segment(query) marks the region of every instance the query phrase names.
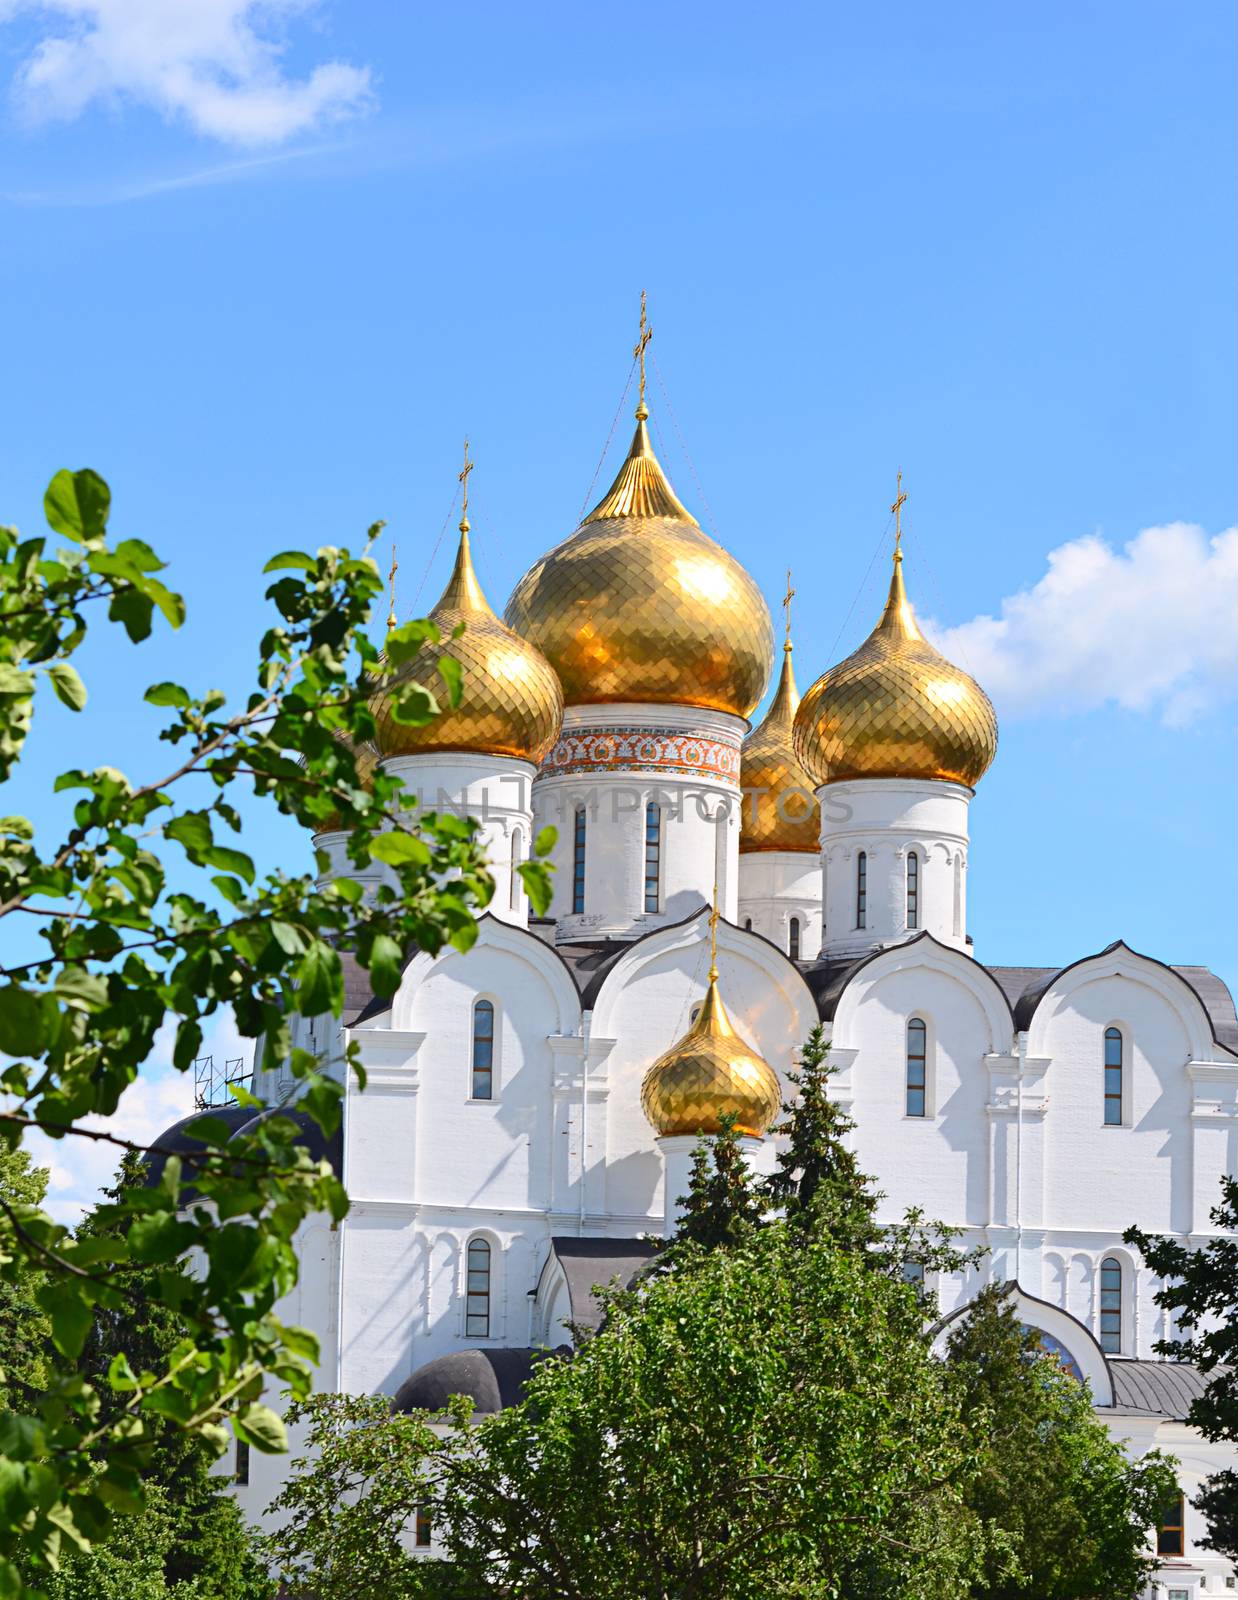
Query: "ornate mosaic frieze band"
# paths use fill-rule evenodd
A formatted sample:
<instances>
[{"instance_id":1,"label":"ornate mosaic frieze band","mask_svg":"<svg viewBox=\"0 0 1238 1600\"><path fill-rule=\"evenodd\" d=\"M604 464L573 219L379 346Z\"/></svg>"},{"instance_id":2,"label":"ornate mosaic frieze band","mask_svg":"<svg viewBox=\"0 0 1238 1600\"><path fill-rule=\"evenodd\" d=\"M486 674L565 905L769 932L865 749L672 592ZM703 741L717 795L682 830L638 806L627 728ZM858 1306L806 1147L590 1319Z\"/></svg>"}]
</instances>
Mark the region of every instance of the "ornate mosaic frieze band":
<instances>
[{"instance_id":1,"label":"ornate mosaic frieze band","mask_svg":"<svg viewBox=\"0 0 1238 1600\"><path fill-rule=\"evenodd\" d=\"M670 729L610 729L564 732L542 764L542 777L618 771L634 771L678 776L703 777L738 787L740 768L740 739L706 738Z\"/></svg>"}]
</instances>

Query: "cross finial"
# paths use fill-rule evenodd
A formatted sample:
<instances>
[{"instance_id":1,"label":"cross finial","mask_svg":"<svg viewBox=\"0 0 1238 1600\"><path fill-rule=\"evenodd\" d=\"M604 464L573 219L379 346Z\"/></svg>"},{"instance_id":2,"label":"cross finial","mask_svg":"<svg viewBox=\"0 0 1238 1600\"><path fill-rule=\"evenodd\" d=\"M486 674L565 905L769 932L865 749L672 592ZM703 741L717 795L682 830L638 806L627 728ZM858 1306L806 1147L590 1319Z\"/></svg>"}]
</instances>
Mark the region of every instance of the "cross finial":
<instances>
[{"instance_id":1,"label":"cross finial","mask_svg":"<svg viewBox=\"0 0 1238 1600\"><path fill-rule=\"evenodd\" d=\"M907 495L902 489L902 474L900 469L897 475L897 488L896 499L890 507L896 519L895 561L902 561L901 546L901 509L907 499Z\"/></svg>"},{"instance_id":2,"label":"cross finial","mask_svg":"<svg viewBox=\"0 0 1238 1600\"><path fill-rule=\"evenodd\" d=\"M468 478L474 467L474 463L469 458L469 441L466 437L464 444L464 464L458 478L463 487L462 500L462 513L460 525L461 533L469 531L468 510Z\"/></svg>"},{"instance_id":3,"label":"cross finial","mask_svg":"<svg viewBox=\"0 0 1238 1600\"><path fill-rule=\"evenodd\" d=\"M388 631L394 630L397 620L395 593L395 581L398 568L395 543L393 540L392 549L392 557L389 575L389 587L390 591L389 610L387 621Z\"/></svg>"},{"instance_id":4,"label":"cross finial","mask_svg":"<svg viewBox=\"0 0 1238 1600\"><path fill-rule=\"evenodd\" d=\"M642 288L641 295L640 326L639 338L632 352L639 363L639 399L636 415L641 421L648 416L645 400L646 378L645 353L652 336L652 330L647 318L647 300L646 291Z\"/></svg>"},{"instance_id":5,"label":"cross finial","mask_svg":"<svg viewBox=\"0 0 1238 1600\"><path fill-rule=\"evenodd\" d=\"M715 879L711 912L709 920L710 934L710 967L708 977L710 983L716 982L718 977L717 960L717 926L719 919L717 883Z\"/></svg>"},{"instance_id":6,"label":"cross finial","mask_svg":"<svg viewBox=\"0 0 1238 1600\"><path fill-rule=\"evenodd\" d=\"M791 570L787 568L787 588L783 600L785 619L785 633L784 650L788 652L792 649L791 640L791 601L795 596L796 592L792 586L791 577Z\"/></svg>"}]
</instances>

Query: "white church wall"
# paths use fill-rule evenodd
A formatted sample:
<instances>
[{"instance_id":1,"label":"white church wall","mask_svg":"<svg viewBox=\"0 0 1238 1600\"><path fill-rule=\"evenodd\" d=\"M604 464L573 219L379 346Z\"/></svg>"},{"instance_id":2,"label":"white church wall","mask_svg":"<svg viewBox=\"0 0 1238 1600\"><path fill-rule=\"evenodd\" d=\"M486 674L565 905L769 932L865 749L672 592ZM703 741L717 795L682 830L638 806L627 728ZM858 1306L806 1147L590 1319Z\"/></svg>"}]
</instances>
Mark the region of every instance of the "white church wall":
<instances>
[{"instance_id":1,"label":"white church wall","mask_svg":"<svg viewBox=\"0 0 1238 1600\"><path fill-rule=\"evenodd\" d=\"M943 943L966 948L966 882L970 789L954 783L904 779L867 779L831 783L818 789L822 818L821 859L824 930L823 952L839 956L858 955L878 945L906 940L925 930ZM913 851L917 857L918 875L914 921L909 921L908 856ZM860 855L864 856L865 902L862 926L859 916Z\"/></svg>"},{"instance_id":2,"label":"white church wall","mask_svg":"<svg viewBox=\"0 0 1238 1600\"><path fill-rule=\"evenodd\" d=\"M533 793L536 825L554 825L558 835L551 859L556 869L553 907L558 941L633 936L679 921L700 898L711 898L716 882L722 914L734 921L738 904L739 776L740 744L747 726L741 718L701 708L641 704L568 707L561 737L541 768ZM646 907L646 806L657 803L661 813L658 907ZM576 809L585 812L584 910L577 913L573 895Z\"/></svg>"},{"instance_id":3,"label":"white church wall","mask_svg":"<svg viewBox=\"0 0 1238 1600\"><path fill-rule=\"evenodd\" d=\"M1012 1025L1008 1010L991 977L967 957L922 939L913 947L885 953L861 969L844 990L834 1017L832 1045L855 1053L848 1074L857 1155L886 1196L882 1215L894 1220L914 1205L950 1225L983 1228L990 1222L990 1119L987 1112L989 1088L986 1058L1009 1050ZM926 1115L907 1115L907 1024L913 1017L925 1021L927 1038Z\"/></svg>"},{"instance_id":4,"label":"white church wall","mask_svg":"<svg viewBox=\"0 0 1238 1600\"><path fill-rule=\"evenodd\" d=\"M654 1145L654 1135L640 1107L640 1087L650 1064L688 1029L693 1009L704 997L709 960L708 919L705 911L682 926L659 931L634 945L612 969L598 994L592 1020L593 1034L615 1041L607 1064L608 1089L605 1202L608 1215L622 1228L661 1224L663 1201L662 1163ZM736 1027L784 1079L798 1048L817 1021L815 1005L804 981L789 961L764 941L726 924L718 925L719 990ZM772 1141L766 1140L766 1160L772 1160Z\"/></svg>"},{"instance_id":5,"label":"white church wall","mask_svg":"<svg viewBox=\"0 0 1238 1600\"><path fill-rule=\"evenodd\" d=\"M740 853L738 861L738 922L769 939L785 953L790 954L790 925L792 917L799 921L799 959L815 960L820 952L823 925L820 859L804 852L750 851Z\"/></svg>"}]
</instances>

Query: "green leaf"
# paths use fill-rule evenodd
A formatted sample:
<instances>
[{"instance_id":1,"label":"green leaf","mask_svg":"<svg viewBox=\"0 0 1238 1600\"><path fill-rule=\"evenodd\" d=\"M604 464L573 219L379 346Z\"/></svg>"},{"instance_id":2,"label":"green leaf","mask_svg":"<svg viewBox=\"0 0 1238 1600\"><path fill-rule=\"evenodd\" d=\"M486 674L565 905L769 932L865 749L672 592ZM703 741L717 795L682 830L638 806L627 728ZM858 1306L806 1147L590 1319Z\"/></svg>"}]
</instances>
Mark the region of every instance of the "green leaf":
<instances>
[{"instance_id":1,"label":"green leaf","mask_svg":"<svg viewBox=\"0 0 1238 1600\"><path fill-rule=\"evenodd\" d=\"M287 1436L283 1420L267 1406L251 1405L234 1419L234 1426L238 1437L263 1453L281 1453L287 1450Z\"/></svg>"},{"instance_id":2,"label":"green leaf","mask_svg":"<svg viewBox=\"0 0 1238 1600\"><path fill-rule=\"evenodd\" d=\"M85 706L87 699L86 687L76 669L69 662L59 661L53 663L48 669L48 674L57 697L67 706L74 711L81 711Z\"/></svg>"},{"instance_id":3,"label":"green leaf","mask_svg":"<svg viewBox=\"0 0 1238 1600\"><path fill-rule=\"evenodd\" d=\"M26 817L15 815L0 817L0 834L27 840L34 839L34 828L31 822Z\"/></svg>"},{"instance_id":4,"label":"green leaf","mask_svg":"<svg viewBox=\"0 0 1238 1600\"><path fill-rule=\"evenodd\" d=\"M92 1323L92 1308L79 1285L80 1281L52 1279L38 1291L37 1299L50 1318L53 1343L58 1351L68 1359L75 1361L80 1354Z\"/></svg>"},{"instance_id":5,"label":"green leaf","mask_svg":"<svg viewBox=\"0 0 1238 1600\"><path fill-rule=\"evenodd\" d=\"M189 1067L199 1056L203 1040L201 1025L191 1017L181 1021L178 1027L173 1052L173 1066L180 1071L187 1071Z\"/></svg>"},{"instance_id":6,"label":"green leaf","mask_svg":"<svg viewBox=\"0 0 1238 1600\"><path fill-rule=\"evenodd\" d=\"M199 864L213 844L213 834L210 820L205 812L197 811L184 813L170 820L164 827L165 836L182 844L192 861Z\"/></svg>"},{"instance_id":7,"label":"green leaf","mask_svg":"<svg viewBox=\"0 0 1238 1600\"><path fill-rule=\"evenodd\" d=\"M126 1354L122 1351L113 1356L108 1368L108 1376L111 1387L118 1392L131 1392L138 1387L138 1380L133 1372Z\"/></svg>"},{"instance_id":8,"label":"green leaf","mask_svg":"<svg viewBox=\"0 0 1238 1600\"><path fill-rule=\"evenodd\" d=\"M47 1017L39 995L10 982L0 988L0 1052L13 1057L38 1057L43 1051L48 1043Z\"/></svg>"},{"instance_id":9,"label":"green leaf","mask_svg":"<svg viewBox=\"0 0 1238 1600\"><path fill-rule=\"evenodd\" d=\"M166 681L151 685L145 692L144 701L155 706L183 709L191 705L191 697L183 687L172 682Z\"/></svg>"},{"instance_id":10,"label":"green leaf","mask_svg":"<svg viewBox=\"0 0 1238 1600\"><path fill-rule=\"evenodd\" d=\"M452 656L443 656L437 663L437 668L448 688L449 703L452 708L459 707L463 689L463 670L459 661Z\"/></svg>"},{"instance_id":11,"label":"green leaf","mask_svg":"<svg viewBox=\"0 0 1238 1600\"><path fill-rule=\"evenodd\" d=\"M110 507L110 491L106 482L89 468L73 472L63 468L53 477L44 496L44 508L48 523L56 532L76 542L102 537L105 531Z\"/></svg>"},{"instance_id":12,"label":"green leaf","mask_svg":"<svg viewBox=\"0 0 1238 1600\"><path fill-rule=\"evenodd\" d=\"M278 554L270 559L261 570L264 574L290 568L313 572L317 570L317 560L305 552L289 550Z\"/></svg>"},{"instance_id":13,"label":"green leaf","mask_svg":"<svg viewBox=\"0 0 1238 1600\"><path fill-rule=\"evenodd\" d=\"M77 967L66 967L58 975L53 986L53 992L67 1004L76 1009L89 1012L99 1011L107 1004L108 996L106 980L99 974Z\"/></svg>"},{"instance_id":14,"label":"green leaf","mask_svg":"<svg viewBox=\"0 0 1238 1600\"><path fill-rule=\"evenodd\" d=\"M175 1260L194 1240L195 1230L191 1224L180 1222L172 1212L162 1212L139 1218L132 1223L128 1237L131 1256L136 1261L148 1263L165 1263Z\"/></svg>"},{"instance_id":15,"label":"green leaf","mask_svg":"<svg viewBox=\"0 0 1238 1600\"><path fill-rule=\"evenodd\" d=\"M411 862L428 866L430 859L430 852L423 840L409 833L393 831L387 831L374 838L369 847L371 855L377 860L396 866Z\"/></svg>"},{"instance_id":16,"label":"green leaf","mask_svg":"<svg viewBox=\"0 0 1238 1600\"><path fill-rule=\"evenodd\" d=\"M540 858L547 856L551 853L557 838L557 829L552 825L546 825L540 829L534 839L533 850L534 856Z\"/></svg>"},{"instance_id":17,"label":"green leaf","mask_svg":"<svg viewBox=\"0 0 1238 1600\"><path fill-rule=\"evenodd\" d=\"M297 1006L302 1015L312 1016L328 1011L338 1013L343 1007L343 978L339 955L334 949L320 940L315 940L309 947L298 968L297 975Z\"/></svg>"},{"instance_id":18,"label":"green leaf","mask_svg":"<svg viewBox=\"0 0 1238 1600\"><path fill-rule=\"evenodd\" d=\"M203 852L202 858L205 864L217 867L240 876L245 882L252 885L255 879L255 869L251 858L243 852L223 846L215 845Z\"/></svg>"},{"instance_id":19,"label":"green leaf","mask_svg":"<svg viewBox=\"0 0 1238 1600\"><path fill-rule=\"evenodd\" d=\"M373 988L378 997L387 998L394 994L399 986L403 964L403 952L398 942L388 934L380 934L375 937L371 949L369 967Z\"/></svg>"},{"instance_id":20,"label":"green leaf","mask_svg":"<svg viewBox=\"0 0 1238 1600\"><path fill-rule=\"evenodd\" d=\"M544 862L530 861L518 865L517 871L522 881L534 915L543 917L549 909L553 898L553 885L550 873Z\"/></svg>"}]
</instances>

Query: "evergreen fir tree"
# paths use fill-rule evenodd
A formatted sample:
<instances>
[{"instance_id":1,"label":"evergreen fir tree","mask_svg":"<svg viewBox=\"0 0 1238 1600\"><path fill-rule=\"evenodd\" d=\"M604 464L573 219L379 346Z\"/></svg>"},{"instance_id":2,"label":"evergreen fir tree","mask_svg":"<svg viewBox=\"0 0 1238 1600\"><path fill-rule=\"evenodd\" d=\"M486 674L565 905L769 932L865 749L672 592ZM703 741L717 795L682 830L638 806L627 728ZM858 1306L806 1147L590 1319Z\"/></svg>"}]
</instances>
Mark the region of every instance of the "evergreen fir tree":
<instances>
[{"instance_id":1,"label":"evergreen fir tree","mask_svg":"<svg viewBox=\"0 0 1238 1600\"><path fill-rule=\"evenodd\" d=\"M48 1320L36 1297L45 1277L27 1258L17 1274L0 1279L0 1410L26 1411L31 1397L45 1388L50 1347ZM0 1147L0 1205L19 1214L22 1207L38 1207L43 1203L48 1177L46 1169L35 1168L28 1152Z\"/></svg>"},{"instance_id":2,"label":"evergreen fir tree","mask_svg":"<svg viewBox=\"0 0 1238 1600\"><path fill-rule=\"evenodd\" d=\"M710 1139L702 1137L694 1152L688 1195L679 1198L685 1203L672 1246L687 1244L709 1249L739 1246L748 1240L761 1222L765 1206L742 1149L733 1114L722 1117L720 1131Z\"/></svg>"},{"instance_id":3,"label":"evergreen fir tree","mask_svg":"<svg viewBox=\"0 0 1238 1600\"><path fill-rule=\"evenodd\" d=\"M880 1234L874 1219L880 1198L844 1140L855 1124L848 1114L828 1096L828 1082L833 1073L823 1027L818 1023L802 1048L798 1071L788 1074L797 1096L783 1106L787 1118L772 1131L787 1138L787 1145L778 1157L776 1170L762 1186L769 1204L782 1211L792 1229L807 1234L823 1227L843 1249L869 1250Z\"/></svg>"}]
</instances>

